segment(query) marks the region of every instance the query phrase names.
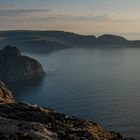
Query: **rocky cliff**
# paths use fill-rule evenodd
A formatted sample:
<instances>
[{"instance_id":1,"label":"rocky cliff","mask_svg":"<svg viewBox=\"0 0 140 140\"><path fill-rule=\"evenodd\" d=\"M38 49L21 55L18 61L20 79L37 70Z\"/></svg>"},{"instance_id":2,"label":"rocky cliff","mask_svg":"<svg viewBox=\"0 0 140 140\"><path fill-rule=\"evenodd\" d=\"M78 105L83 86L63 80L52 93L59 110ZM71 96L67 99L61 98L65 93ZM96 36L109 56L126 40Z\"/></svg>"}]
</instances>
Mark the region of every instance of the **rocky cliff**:
<instances>
[{"instance_id":1,"label":"rocky cliff","mask_svg":"<svg viewBox=\"0 0 140 140\"><path fill-rule=\"evenodd\" d=\"M16 103L13 98L11 93L1 81L0 84L0 140L134 140L132 139L125 139L118 133L105 130L100 127L97 123L89 121L79 118L71 116L64 114L58 113L50 109L40 107L37 105L32 105L25 103Z\"/></svg>"},{"instance_id":2,"label":"rocky cliff","mask_svg":"<svg viewBox=\"0 0 140 140\"><path fill-rule=\"evenodd\" d=\"M8 90L4 83L3 84L0 80L0 103L4 103L2 102L7 103L14 103L14 99L10 90Z\"/></svg>"},{"instance_id":3,"label":"rocky cliff","mask_svg":"<svg viewBox=\"0 0 140 140\"><path fill-rule=\"evenodd\" d=\"M19 50L15 47L10 46L6 46L3 50L0 50L0 80L5 81L9 81L22 80L35 78L43 76L45 74L42 67L40 63L33 59L26 56L22 56Z\"/></svg>"}]
</instances>

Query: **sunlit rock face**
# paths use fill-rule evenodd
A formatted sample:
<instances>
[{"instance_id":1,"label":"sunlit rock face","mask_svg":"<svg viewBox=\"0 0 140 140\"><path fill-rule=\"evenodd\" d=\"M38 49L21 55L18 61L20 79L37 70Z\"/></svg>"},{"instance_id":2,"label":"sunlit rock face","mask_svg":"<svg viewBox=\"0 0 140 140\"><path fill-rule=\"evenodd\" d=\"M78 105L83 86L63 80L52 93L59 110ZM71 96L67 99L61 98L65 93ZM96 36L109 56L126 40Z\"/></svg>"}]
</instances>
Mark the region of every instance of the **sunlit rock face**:
<instances>
[{"instance_id":1,"label":"sunlit rock face","mask_svg":"<svg viewBox=\"0 0 140 140\"><path fill-rule=\"evenodd\" d=\"M0 104L7 103L14 103L15 102L11 92L12 91L8 90L4 83L0 81Z\"/></svg>"},{"instance_id":2,"label":"sunlit rock face","mask_svg":"<svg viewBox=\"0 0 140 140\"><path fill-rule=\"evenodd\" d=\"M36 78L44 76L45 73L40 63L37 61L31 58L26 56L22 56L19 50L15 47L9 46L7 46L2 49L4 50L0 50L0 80L5 81L10 81L23 80Z\"/></svg>"}]
</instances>

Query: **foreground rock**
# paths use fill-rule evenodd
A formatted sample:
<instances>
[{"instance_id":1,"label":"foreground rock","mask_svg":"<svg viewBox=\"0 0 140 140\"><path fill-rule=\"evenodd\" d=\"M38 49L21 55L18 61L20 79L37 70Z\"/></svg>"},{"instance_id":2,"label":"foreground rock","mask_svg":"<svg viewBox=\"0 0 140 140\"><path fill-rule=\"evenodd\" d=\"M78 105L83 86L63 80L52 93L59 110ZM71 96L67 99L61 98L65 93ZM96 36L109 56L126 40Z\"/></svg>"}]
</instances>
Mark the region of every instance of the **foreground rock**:
<instances>
[{"instance_id":1,"label":"foreground rock","mask_svg":"<svg viewBox=\"0 0 140 140\"><path fill-rule=\"evenodd\" d=\"M2 50L0 50L0 80L5 81L11 81L22 80L36 78L43 76L45 74L42 67L40 63L33 59L26 56L22 56L18 49L15 47L7 46Z\"/></svg>"},{"instance_id":2,"label":"foreground rock","mask_svg":"<svg viewBox=\"0 0 140 140\"><path fill-rule=\"evenodd\" d=\"M7 103L7 98L4 97L3 100L0 105L0 140L133 140L131 139L123 139L123 137L118 133L104 130L96 123L79 118L74 117L59 113L56 112L50 109L40 107L37 105L32 105L25 103L14 103L16 102ZM9 95L9 90L7 90L7 95L9 98L9 100L13 100L13 98L10 93ZM1 98L3 95L1 92L0 94L2 94Z\"/></svg>"},{"instance_id":3,"label":"foreground rock","mask_svg":"<svg viewBox=\"0 0 140 140\"><path fill-rule=\"evenodd\" d=\"M39 123L23 121L19 121L10 119L7 119L3 117L0 117L0 140L10 140L8 139L13 140L57 140L58 138L57 139L57 134L49 131L47 130L45 125Z\"/></svg>"}]
</instances>

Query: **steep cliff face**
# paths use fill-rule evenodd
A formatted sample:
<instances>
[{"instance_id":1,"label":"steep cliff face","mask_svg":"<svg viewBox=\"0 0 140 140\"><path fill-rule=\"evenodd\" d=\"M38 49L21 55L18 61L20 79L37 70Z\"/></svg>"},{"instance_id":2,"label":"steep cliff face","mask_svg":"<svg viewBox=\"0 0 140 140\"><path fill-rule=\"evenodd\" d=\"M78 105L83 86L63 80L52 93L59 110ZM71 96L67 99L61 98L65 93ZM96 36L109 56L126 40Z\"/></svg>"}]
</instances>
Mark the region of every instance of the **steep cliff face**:
<instances>
[{"instance_id":1,"label":"steep cliff face","mask_svg":"<svg viewBox=\"0 0 140 140\"><path fill-rule=\"evenodd\" d=\"M9 91L11 90L8 90L4 83L3 84L0 80L0 103L14 103L14 99L11 92Z\"/></svg>"},{"instance_id":2,"label":"steep cliff face","mask_svg":"<svg viewBox=\"0 0 140 140\"><path fill-rule=\"evenodd\" d=\"M7 46L2 50L0 50L0 80L5 81L9 81L22 80L35 78L43 76L45 74L42 67L40 63L33 59L26 56L22 56L18 49L15 47Z\"/></svg>"},{"instance_id":3,"label":"steep cliff face","mask_svg":"<svg viewBox=\"0 0 140 140\"><path fill-rule=\"evenodd\" d=\"M40 107L37 105L32 105L25 103L15 103L10 91L8 90L2 82L0 82L0 90L1 88L0 95L1 99L0 110L0 140L134 140L132 139L124 139L119 133L108 131L103 129L96 123L79 118L71 116L64 114L58 113L50 109Z\"/></svg>"}]
</instances>

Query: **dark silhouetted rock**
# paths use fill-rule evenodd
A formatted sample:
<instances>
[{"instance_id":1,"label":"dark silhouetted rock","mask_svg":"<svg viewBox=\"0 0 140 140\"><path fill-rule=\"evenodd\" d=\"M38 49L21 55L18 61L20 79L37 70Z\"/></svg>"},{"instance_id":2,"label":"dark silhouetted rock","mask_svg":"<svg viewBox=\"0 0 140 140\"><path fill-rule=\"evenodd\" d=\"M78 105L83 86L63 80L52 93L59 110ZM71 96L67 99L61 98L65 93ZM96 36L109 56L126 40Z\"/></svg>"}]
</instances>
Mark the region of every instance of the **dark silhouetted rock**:
<instances>
[{"instance_id":1,"label":"dark silhouetted rock","mask_svg":"<svg viewBox=\"0 0 140 140\"><path fill-rule=\"evenodd\" d=\"M19 50L15 47L10 46L6 46L3 50L0 50L0 80L5 81L9 81L24 80L28 79L37 78L43 76L45 74L42 67L40 63L35 60L31 58L26 56L22 56Z\"/></svg>"},{"instance_id":2,"label":"dark silhouetted rock","mask_svg":"<svg viewBox=\"0 0 140 140\"><path fill-rule=\"evenodd\" d=\"M115 35L109 34L102 35L98 37L97 37L93 35L82 35L70 32L58 31L53 30L47 31L42 31L22 30L13 30L11 31L0 31L0 48L1 48L8 43L17 46L20 51L38 53L49 53L58 50L66 49L75 47L77 48L81 48L79 47L85 48L112 47L117 47L121 48L128 47L140 47L140 40L128 40L123 37ZM20 45L20 46L17 45L21 44Z\"/></svg>"},{"instance_id":3,"label":"dark silhouetted rock","mask_svg":"<svg viewBox=\"0 0 140 140\"><path fill-rule=\"evenodd\" d=\"M128 41L124 38L120 36L113 35L107 34L100 36L97 38L98 42L98 43L105 44L117 44L115 45L119 44L122 44L127 42Z\"/></svg>"},{"instance_id":4,"label":"dark silhouetted rock","mask_svg":"<svg viewBox=\"0 0 140 140\"><path fill-rule=\"evenodd\" d=\"M93 35L82 35L70 32L58 31L53 30L47 31L24 31L21 30L17 31L6 31L0 32L0 37L3 38L0 42L2 44L7 44L8 41L9 43L18 46L20 43L19 49L22 51L26 52L45 53L49 53L58 50L66 49L71 48L88 48L103 47L107 46L107 48L110 44L110 47L117 47L136 46L140 45L140 41L129 41L123 37L109 34L103 35L97 38Z\"/></svg>"}]
</instances>

